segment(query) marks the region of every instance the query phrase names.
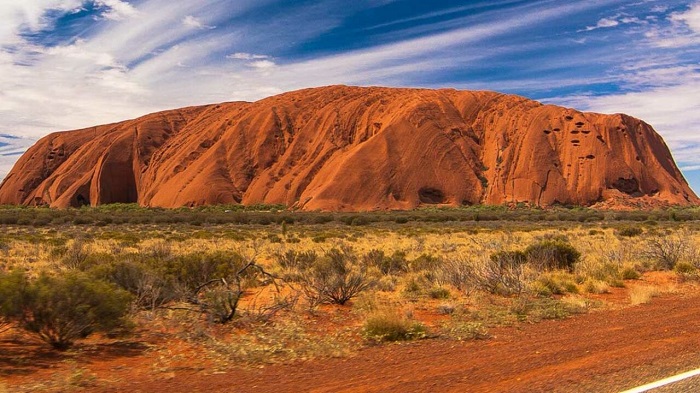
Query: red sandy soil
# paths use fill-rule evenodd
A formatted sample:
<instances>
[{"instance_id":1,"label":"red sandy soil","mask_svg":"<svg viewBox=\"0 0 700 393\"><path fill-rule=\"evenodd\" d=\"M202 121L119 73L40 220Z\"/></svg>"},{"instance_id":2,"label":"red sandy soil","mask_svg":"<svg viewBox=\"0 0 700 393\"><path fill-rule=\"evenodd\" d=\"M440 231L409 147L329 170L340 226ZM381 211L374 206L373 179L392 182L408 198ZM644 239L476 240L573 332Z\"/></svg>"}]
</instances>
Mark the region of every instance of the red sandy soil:
<instances>
[{"instance_id":1,"label":"red sandy soil","mask_svg":"<svg viewBox=\"0 0 700 393\"><path fill-rule=\"evenodd\" d=\"M236 102L166 111L123 122L48 135L27 151L0 185L0 204L48 205L58 207L121 202L162 207L236 203L281 204L307 210L354 211L414 208L421 205L526 204L541 206L564 204L650 208L672 204L688 205L700 203L678 170L664 141L647 123L629 116L585 113L496 92L332 86L291 92L252 103Z\"/></svg>"},{"instance_id":2,"label":"red sandy soil","mask_svg":"<svg viewBox=\"0 0 700 393\"><path fill-rule=\"evenodd\" d=\"M67 387L84 385L84 391L105 392L306 392L418 392L435 391L482 392L615 392L695 368L700 366L700 296L675 294L654 299L648 304L581 315L564 320L519 325L492 330L493 337L489 340L462 342L440 339L429 339L414 343L381 345L368 347L349 357L273 365L251 369L233 368L217 371L186 344L172 341L142 342L138 338L106 343L81 344L77 353L61 354L47 350L42 344L8 340L0 341L0 376L11 391L64 391L52 385L42 386L41 381L62 375ZM71 367L94 376L94 381L69 372ZM169 369L158 369L165 356ZM167 350L152 350L153 346L166 346ZM64 361L73 358L75 363Z\"/></svg>"}]
</instances>

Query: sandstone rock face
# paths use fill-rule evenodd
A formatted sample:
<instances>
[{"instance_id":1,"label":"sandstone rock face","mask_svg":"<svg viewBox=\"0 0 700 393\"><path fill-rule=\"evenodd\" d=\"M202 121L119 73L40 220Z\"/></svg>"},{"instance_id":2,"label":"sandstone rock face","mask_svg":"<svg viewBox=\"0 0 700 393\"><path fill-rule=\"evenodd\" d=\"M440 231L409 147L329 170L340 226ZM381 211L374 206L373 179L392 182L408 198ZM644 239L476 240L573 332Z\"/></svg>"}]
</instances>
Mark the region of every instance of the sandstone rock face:
<instances>
[{"instance_id":1,"label":"sandstone rock face","mask_svg":"<svg viewBox=\"0 0 700 393\"><path fill-rule=\"evenodd\" d=\"M288 93L251 103L237 102L167 111L124 122L46 136L24 154L0 187L0 204L48 205L62 207L123 202L147 206L172 207L238 203L284 204L307 210L345 210L408 209L427 204L455 205L524 203L540 206L559 204L589 205L613 201L644 201L648 204L695 204L700 202L681 175L661 137L646 123L625 115L601 115L541 104L521 97L488 92L331 86Z\"/></svg>"}]
</instances>

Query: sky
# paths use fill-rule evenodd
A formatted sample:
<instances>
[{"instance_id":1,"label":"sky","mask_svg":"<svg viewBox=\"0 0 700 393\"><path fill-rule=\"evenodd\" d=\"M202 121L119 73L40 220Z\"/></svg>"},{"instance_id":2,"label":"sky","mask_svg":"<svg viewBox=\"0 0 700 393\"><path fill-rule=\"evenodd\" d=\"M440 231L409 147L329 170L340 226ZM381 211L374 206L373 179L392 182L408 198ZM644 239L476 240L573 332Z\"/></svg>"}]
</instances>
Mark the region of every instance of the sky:
<instances>
[{"instance_id":1,"label":"sky","mask_svg":"<svg viewBox=\"0 0 700 393\"><path fill-rule=\"evenodd\" d=\"M129 119L160 110L237 100L253 101L289 90L335 84L490 90L522 95L539 101L603 113L626 113L647 121L663 136L692 187L700 192L700 0L558 0L493 0L487 1L401 0L0 0L0 178L4 177L21 154L39 138L51 132L81 128Z\"/></svg>"}]
</instances>

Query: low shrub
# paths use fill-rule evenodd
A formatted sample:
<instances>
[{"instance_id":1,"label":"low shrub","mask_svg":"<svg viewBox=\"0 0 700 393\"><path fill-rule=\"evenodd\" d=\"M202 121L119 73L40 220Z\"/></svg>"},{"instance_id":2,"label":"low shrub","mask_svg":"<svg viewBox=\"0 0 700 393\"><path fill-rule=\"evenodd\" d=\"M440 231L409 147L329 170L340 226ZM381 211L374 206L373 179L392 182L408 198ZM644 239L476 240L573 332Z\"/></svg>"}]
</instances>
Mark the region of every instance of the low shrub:
<instances>
[{"instance_id":1,"label":"low shrub","mask_svg":"<svg viewBox=\"0 0 700 393\"><path fill-rule=\"evenodd\" d=\"M562 295L568 293L578 293L579 291L574 275L562 272L546 272L539 276L535 282L536 284L533 289L537 293L544 296L552 294Z\"/></svg>"},{"instance_id":2,"label":"low shrub","mask_svg":"<svg viewBox=\"0 0 700 393\"><path fill-rule=\"evenodd\" d=\"M312 251L305 251L303 252L290 250L282 254L282 253L275 254L275 259L281 268L290 271L306 270L312 266L318 258L316 253Z\"/></svg>"},{"instance_id":3,"label":"low shrub","mask_svg":"<svg viewBox=\"0 0 700 393\"><path fill-rule=\"evenodd\" d=\"M603 294L610 293L610 289L608 284L603 281L592 279L587 279L583 284L583 289L586 293L597 294Z\"/></svg>"},{"instance_id":4,"label":"low shrub","mask_svg":"<svg viewBox=\"0 0 700 393\"><path fill-rule=\"evenodd\" d=\"M338 249L334 248L325 253L313 266L300 272L300 280L302 288L310 303L329 303L343 305L363 291L369 288L373 283L368 274L365 267L360 265L356 254L349 248Z\"/></svg>"},{"instance_id":5,"label":"low shrub","mask_svg":"<svg viewBox=\"0 0 700 393\"><path fill-rule=\"evenodd\" d=\"M114 285L94 278L80 272L70 272L59 276L40 275L38 279L31 282L20 276L14 277L14 285L18 286L17 304L21 313L9 316L16 319L19 326L29 332L33 333L56 349L64 350L70 347L74 341L98 331L108 332L128 326L127 315L132 297L125 291L118 288Z\"/></svg>"},{"instance_id":6,"label":"low shrub","mask_svg":"<svg viewBox=\"0 0 700 393\"><path fill-rule=\"evenodd\" d=\"M236 275L244 266L247 262L242 255L235 252L217 252L213 253L193 253L174 257L164 262L165 275L175 279L185 293L185 296L196 302L194 298L202 287L210 282L223 279L231 282L237 279Z\"/></svg>"},{"instance_id":7,"label":"low shrub","mask_svg":"<svg viewBox=\"0 0 700 393\"><path fill-rule=\"evenodd\" d=\"M496 263L503 267L515 267L524 264L527 260L527 256L524 252L520 251L499 251L490 255L491 261Z\"/></svg>"},{"instance_id":8,"label":"low shrub","mask_svg":"<svg viewBox=\"0 0 700 393\"><path fill-rule=\"evenodd\" d=\"M537 268L544 270L562 270L573 271L575 265L579 260L581 256L580 252L568 243L561 240L545 240L531 245L526 248L524 252L528 262Z\"/></svg>"},{"instance_id":9,"label":"low shrub","mask_svg":"<svg viewBox=\"0 0 700 393\"><path fill-rule=\"evenodd\" d=\"M410 271L414 272L429 271L434 271L440 268L443 263L445 262L442 258L427 254L422 254L416 258L409 263Z\"/></svg>"},{"instance_id":10,"label":"low shrub","mask_svg":"<svg viewBox=\"0 0 700 393\"><path fill-rule=\"evenodd\" d=\"M650 302L654 297L658 296L659 293L657 289L649 286L636 286L631 288L629 292L630 302L633 305L645 304Z\"/></svg>"},{"instance_id":11,"label":"low shrub","mask_svg":"<svg viewBox=\"0 0 700 393\"><path fill-rule=\"evenodd\" d=\"M402 251L396 251L391 256L387 256L382 250L373 249L364 255L362 259L365 266L370 267L376 267L385 275L405 273L408 269L408 262L406 258L406 253Z\"/></svg>"},{"instance_id":12,"label":"low shrub","mask_svg":"<svg viewBox=\"0 0 700 393\"><path fill-rule=\"evenodd\" d=\"M657 268L665 270L672 270L676 264L682 261L693 263L698 259L698 252L691 240L689 233L677 233L671 236L653 237L647 240L642 252L643 256L655 264Z\"/></svg>"},{"instance_id":13,"label":"low shrub","mask_svg":"<svg viewBox=\"0 0 700 393\"><path fill-rule=\"evenodd\" d=\"M175 277L169 276L152 264L127 257L116 260L111 263L99 265L90 271L91 274L103 280L113 283L132 294L134 305L138 308L152 311L172 301L179 300L182 293Z\"/></svg>"},{"instance_id":14,"label":"low shrub","mask_svg":"<svg viewBox=\"0 0 700 393\"><path fill-rule=\"evenodd\" d=\"M627 227L621 228L616 232L618 236L625 237L634 237L642 234L645 231L640 227L635 226L633 227Z\"/></svg>"},{"instance_id":15,"label":"low shrub","mask_svg":"<svg viewBox=\"0 0 700 393\"><path fill-rule=\"evenodd\" d=\"M640 278L641 277L641 273L635 268L631 266L626 266L624 267L623 267L620 273L622 279L625 280L636 280Z\"/></svg>"},{"instance_id":16,"label":"low shrub","mask_svg":"<svg viewBox=\"0 0 700 393\"><path fill-rule=\"evenodd\" d=\"M432 287L428 292L428 296L433 299L449 299L451 295L450 291L446 288L442 287Z\"/></svg>"},{"instance_id":17,"label":"low shrub","mask_svg":"<svg viewBox=\"0 0 700 393\"><path fill-rule=\"evenodd\" d=\"M478 290L503 296L520 295L528 285L529 279L524 265L510 258L518 254L503 253L497 253L495 258L481 258L477 260L462 258L456 258L446 261L438 273L439 281L452 285L462 291Z\"/></svg>"},{"instance_id":18,"label":"low shrub","mask_svg":"<svg viewBox=\"0 0 700 393\"><path fill-rule=\"evenodd\" d=\"M426 337L427 331L426 327L419 322L413 321L394 313L384 312L370 315L365 321L362 331L363 336L369 340L378 341L401 341L418 339Z\"/></svg>"},{"instance_id":19,"label":"low shrub","mask_svg":"<svg viewBox=\"0 0 700 393\"><path fill-rule=\"evenodd\" d=\"M487 339L491 336L485 326L479 322L450 321L450 322L445 323L440 327L443 334L449 337L460 341L471 340L482 340Z\"/></svg>"},{"instance_id":20,"label":"low shrub","mask_svg":"<svg viewBox=\"0 0 700 393\"><path fill-rule=\"evenodd\" d=\"M697 267L693 264L686 262L678 262L674 268L674 270L682 280L687 281L693 280L694 281L700 279L700 272Z\"/></svg>"},{"instance_id":21,"label":"low shrub","mask_svg":"<svg viewBox=\"0 0 700 393\"><path fill-rule=\"evenodd\" d=\"M22 294L25 293L28 283L23 273L19 271L14 271L10 273L6 273L0 270L0 332L7 330L12 326L12 323L22 315L21 300L22 302Z\"/></svg>"}]
</instances>

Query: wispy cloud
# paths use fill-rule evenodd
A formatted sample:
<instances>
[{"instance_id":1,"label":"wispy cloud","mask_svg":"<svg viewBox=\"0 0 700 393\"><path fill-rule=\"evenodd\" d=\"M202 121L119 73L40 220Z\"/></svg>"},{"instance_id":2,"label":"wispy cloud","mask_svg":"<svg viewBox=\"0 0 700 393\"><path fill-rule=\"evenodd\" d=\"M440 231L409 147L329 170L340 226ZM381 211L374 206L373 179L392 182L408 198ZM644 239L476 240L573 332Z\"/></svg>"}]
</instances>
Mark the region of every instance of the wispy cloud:
<instances>
[{"instance_id":1,"label":"wispy cloud","mask_svg":"<svg viewBox=\"0 0 700 393\"><path fill-rule=\"evenodd\" d=\"M612 18L604 18L599 20L597 24L593 26L589 26L584 29L584 31L591 31L597 29L604 28L608 28L617 26L621 23L616 19Z\"/></svg>"},{"instance_id":2,"label":"wispy cloud","mask_svg":"<svg viewBox=\"0 0 700 393\"><path fill-rule=\"evenodd\" d=\"M270 57L266 55L263 55L255 54L240 52L238 52L227 56L226 57L230 59L241 60L252 60L267 59Z\"/></svg>"},{"instance_id":3,"label":"wispy cloud","mask_svg":"<svg viewBox=\"0 0 700 393\"><path fill-rule=\"evenodd\" d=\"M187 15L182 21L183 24L187 27L197 29L214 29L217 27L213 26L210 26L205 24L199 19L191 15Z\"/></svg>"},{"instance_id":4,"label":"wispy cloud","mask_svg":"<svg viewBox=\"0 0 700 393\"><path fill-rule=\"evenodd\" d=\"M95 5L105 9L101 12L100 17L111 20L118 21L138 15L136 8L126 1L116 0L95 0Z\"/></svg>"},{"instance_id":5,"label":"wispy cloud","mask_svg":"<svg viewBox=\"0 0 700 393\"><path fill-rule=\"evenodd\" d=\"M602 112L628 112L649 121L663 133L686 168L700 165L700 152L695 150L700 129L695 113L700 113L696 99L700 61L697 50L699 1L672 0L661 6L652 2L624 2L613 0L559 2L552 0L525 2L517 0L479 1L457 7L430 7L416 0L417 13L403 1L379 0L292 2L273 0L210 0L204 8L198 0L93 0L27 0L0 3L0 133L39 137L49 132L121 120L161 109L231 100L254 100L292 89L340 83L346 84L477 88L512 92Z\"/></svg>"},{"instance_id":6,"label":"wispy cloud","mask_svg":"<svg viewBox=\"0 0 700 393\"><path fill-rule=\"evenodd\" d=\"M677 22L684 24L697 34L700 34L700 2L696 2L695 4L691 5L689 9L685 12L675 13L671 16L671 20Z\"/></svg>"}]
</instances>

